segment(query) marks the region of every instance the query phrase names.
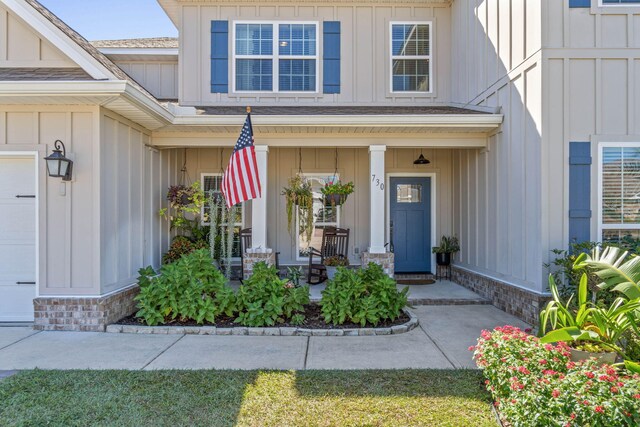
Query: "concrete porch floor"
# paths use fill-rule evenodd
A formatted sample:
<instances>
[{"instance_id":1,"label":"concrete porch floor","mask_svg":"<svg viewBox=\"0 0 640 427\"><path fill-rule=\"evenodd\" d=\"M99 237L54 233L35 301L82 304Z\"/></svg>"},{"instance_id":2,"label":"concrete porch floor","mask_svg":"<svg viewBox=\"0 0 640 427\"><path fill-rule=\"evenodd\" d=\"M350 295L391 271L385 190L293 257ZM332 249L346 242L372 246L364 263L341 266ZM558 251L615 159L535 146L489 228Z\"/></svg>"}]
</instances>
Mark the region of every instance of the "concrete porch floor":
<instances>
[{"instance_id":1,"label":"concrete porch floor","mask_svg":"<svg viewBox=\"0 0 640 427\"><path fill-rule=\"evenodd\" d=\"M29 369L122 369L135 370L180 369L387 369L413 368L426 369L475 368L468 347L474 344L482 329L509 324L524 328L528 325L490 305L444 305L440 306L418 306L413 310L420 320L420 326L412 331L404 334L384 336L328 337L160 335L118 334L82 332L37 332L28 327L0 327L0 372Z\"/></svg>"}]
</instances>

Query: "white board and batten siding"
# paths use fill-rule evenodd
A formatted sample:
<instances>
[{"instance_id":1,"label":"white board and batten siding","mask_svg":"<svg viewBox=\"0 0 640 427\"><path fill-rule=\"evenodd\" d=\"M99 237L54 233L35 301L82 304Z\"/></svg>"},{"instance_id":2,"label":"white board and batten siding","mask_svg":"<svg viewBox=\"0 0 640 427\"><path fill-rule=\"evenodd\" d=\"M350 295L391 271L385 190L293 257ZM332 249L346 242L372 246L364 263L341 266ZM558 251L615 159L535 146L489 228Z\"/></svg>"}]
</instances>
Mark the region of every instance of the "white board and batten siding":
<instances>
[{"instance_id":1,"label":"white board and batten siding","mask_svg":"<svg viewBox=\"0 0 640 427\"><path fill-rule=\"evenodd\" d=\"M35 31L18 17L10 12L5 8L0 5L0 67L47 67L51 68L64 67L69 67L74 68L78 66L52 44L38 35Z\"/></svg>"},{"instance_id":2,"label":"white board and batten siding","mask_svg":"<svg viewBox=\"0 0 640 427\"><path fill-rule=\"evenodd\" d=\"M34 201L38 214L39 275L36 279L39 295L94 295L99 293L99 284L97 279L98 241L95 218L97 208L93 204L97 181L93 170L98 157L96 150L98 143L97 107L13 106L0 106L0 156L17 152L32 152L38 159L37 199ZM64 142L69 157L75 161L72 182L63 183L60 178L48 178L43 158L52 151L54 141L59 139Z\"/></svg>"},{"instance_id":3,"label":"white board and batten siding","mask_svg":"<svg viewBox=\"0 0 640 427\"><path fill-rule=\"evenodd\" d=\"M101 194L100 248L101 252L100 269L101 294L108 293L136 282L139 268L150 265L159 268L162 253L168 249L168 225L158 213L164 202L168 185L177 182L180 166L178 166L179 154L163 156L156 150L150 147L150 133L139 126L118 115L107 110L101 110L101 149L100 170Z\"/></svg>"},{"instance_id":4,"label":"white board and batten siding","mask_svg":"<svg viewBox=\"0 0 640 427\"><path fill-rule=\"evenodd\" d=\"M443 103L450 101L450 7L444 3L397 5L299 5L289 4L285 5L213 4L209 3L199 5L181 4L180 74L179 83L181 104L198 106L209 105L296 105L300 104L339 105L404 105ZM319 23L317 35L320 40L320 54L322 50L322 21L341 21L341 94L322 94L322 56L319 57L319 93L300 94L272 93L251 94L233 93L225 94L211 93L211 23L215 20L229 20L229 43L232 44L232 21L307 21ZM390 49L390 22L431 22L433 26L432 60L433 64L433 93L390 93L391 54ZM232 90L232 76L229 74L229 89Z\"/></svg>"},{"instance_id":5,"label":"white board and batten siding","mask_svg":"<svg viewBox=\"0 0 640 427\"><path fill-rule=\"evenodd\" d=\"M466 104L501 108L505 117L501 129L489 137L487 149L477 150L458 150L453 153L453 231L460 237L461 251L456 260L458 264L471 270L539 292L544 290L543 254L545 250L540 240L543 224L539 213L543 206L541 185L542 163L542 106L541 3L528 1L474 0L458 0L452 4L452 61L456 66L452 71L452 101Z\"/></svg>"},{"instance_id":6,"label":"white board and batten siding","mask_svg":"<svg viewBox=\"0 0 640 427\"><path fill-rule=\"evenodd\" d=\"M157 98L163 100L178 100L178 60L173 61L116 61L116 64L126 72L131 77Z\"/></svg>"},{"instance_id":7,"label":"white board and batten siding","mask_svg":"<svg viewBox=\"0 0 640 427\"><path fill-rule=\"evenodd\" d=\"M547 151L544 160L548 176L548 239L550 247L565 247L568 243L568 220L564 214L569 208L567 160L569 156L569 143L573 141L591 142L592 158L591 189L591 240L599 241L598 228L598 143L640 142L640 20L640 5L629 4L622 7L569 8L566 3L547 0L545 4L545 22L547 27L545 45L545 90L543 96L545 100L545 144Z\"/></svg>"}]
</instances>

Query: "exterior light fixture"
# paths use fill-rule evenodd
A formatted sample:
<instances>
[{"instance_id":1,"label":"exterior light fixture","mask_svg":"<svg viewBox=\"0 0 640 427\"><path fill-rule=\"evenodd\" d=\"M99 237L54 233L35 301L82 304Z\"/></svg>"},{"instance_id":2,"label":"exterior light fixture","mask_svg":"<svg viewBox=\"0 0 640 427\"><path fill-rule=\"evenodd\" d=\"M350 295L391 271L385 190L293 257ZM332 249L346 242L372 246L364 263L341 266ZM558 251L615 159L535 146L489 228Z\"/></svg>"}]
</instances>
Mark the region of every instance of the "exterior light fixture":
<instances>
[{"instance_id":1,"label":"exterior light fixture","mask_svg":"<svg viewBox=\"0 0 640 427\"><path fill-rule=\"evenodd\" d=\"M415 165L423 165L430 164L430 161L424 157L421 150L420 156L412 163Z\"/></svg>"},{"instance_id":2,"label":"exterior light fixture","mask_svg":"<svg viewBox=\"0 0 640 427\"><path fill-rule=\"evenodd\" d=\"M50 155L44 158L46 162L49 177L60 177L64 181L70 181L72 176L73 161L67 158L66 157L66 149L64 144L59 140L54 141L54 150Z\"/></svg>"}]
</instances>

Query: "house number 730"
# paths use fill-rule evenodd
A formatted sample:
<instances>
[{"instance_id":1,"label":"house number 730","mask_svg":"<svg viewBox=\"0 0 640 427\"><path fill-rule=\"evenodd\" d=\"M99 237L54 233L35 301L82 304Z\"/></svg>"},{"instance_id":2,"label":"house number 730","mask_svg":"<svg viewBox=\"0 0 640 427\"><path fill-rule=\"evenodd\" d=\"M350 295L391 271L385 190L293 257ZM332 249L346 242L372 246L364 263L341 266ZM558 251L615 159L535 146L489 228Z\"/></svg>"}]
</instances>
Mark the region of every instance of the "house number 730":
<instances>
[{"instance_id":1,"label":"house number 730","mask_svg":"<svg viewBox=\"0 0 640 427\"><path fill-rule=\"evenodd\" d=\"M372 184L373 182L375 186L381 190L384 190L385 186L383 181L382 183L379 178L378 177L377 179L375 174L372 174Z\"/></svg>"}]
</instances>

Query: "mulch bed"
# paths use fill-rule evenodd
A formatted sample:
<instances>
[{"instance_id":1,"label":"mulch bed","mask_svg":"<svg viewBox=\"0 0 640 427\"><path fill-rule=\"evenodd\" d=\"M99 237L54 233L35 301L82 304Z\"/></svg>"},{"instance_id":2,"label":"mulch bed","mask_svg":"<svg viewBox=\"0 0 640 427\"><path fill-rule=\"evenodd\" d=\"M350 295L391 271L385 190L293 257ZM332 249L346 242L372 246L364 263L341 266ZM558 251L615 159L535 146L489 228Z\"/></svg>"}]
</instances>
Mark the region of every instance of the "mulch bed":
<instances>
[{"instance_id":1,"label":"mulch bed","mask_svg":"<svg viewBox=\"0 0 640 427\"><path fill-rule=\"evenodd\" d=\"M426 285L435 284L435 280L429 279L397 279L397 284L404 285Z\"/></svg>"},{"instance_id":2,"label":"mulch bed","mask_svg":"<svg viewBox=\"0 0 640 427\"><path fill-rule=\"evenodd\" d=\"M321 307L316 304L310 304L305 306L305 322L301 325L294 325L287 322L275 324L274 327L296 327L310 329L346 329L361 328L361 324L348 323L337 325L327 324L322 316ZM185 321L181 321L177 319L160 326L174 326L178 327L193 326L213 326L225 328L226 327L238 327L243 326L238 323L234 323L235 317L218 316L215 323L209 323L199 324L192 320ZM364 328L385 328L406 323L411 319L403 310L398 318L393 321L384 321L375 326L368 324ZM141 319L137 318L135 314L119 320L116 324L123 325L146 325Z\"/></svg>"}]
</instances>

